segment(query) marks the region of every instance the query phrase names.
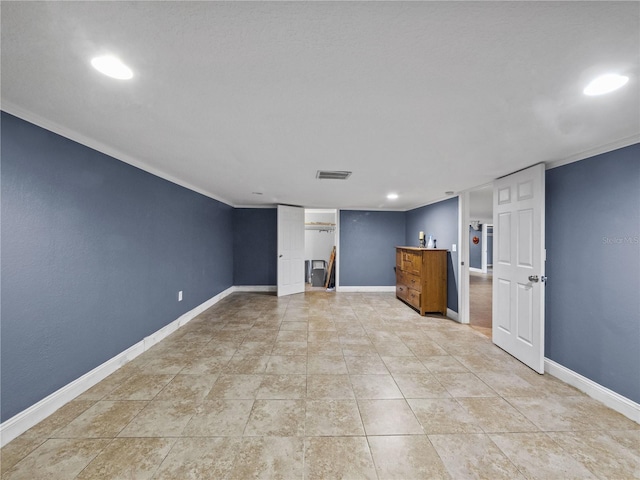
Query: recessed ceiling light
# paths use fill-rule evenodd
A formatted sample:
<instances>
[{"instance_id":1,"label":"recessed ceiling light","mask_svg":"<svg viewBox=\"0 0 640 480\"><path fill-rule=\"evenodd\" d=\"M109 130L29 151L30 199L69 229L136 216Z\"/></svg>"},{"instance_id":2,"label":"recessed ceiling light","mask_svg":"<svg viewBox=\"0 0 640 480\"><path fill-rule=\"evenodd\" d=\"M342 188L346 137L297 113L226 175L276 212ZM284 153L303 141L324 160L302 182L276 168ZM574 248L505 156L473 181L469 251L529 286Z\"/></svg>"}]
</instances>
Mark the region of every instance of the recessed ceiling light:
<instances>
[{"instance_id":1,"label":"recessed ceiling light","mask_svg":"<svg viewBox=\"0 0 640 480\"><path fill-rule=\"evenodd\" d=\"M593 80L584 88L583 93L589 96L595 96L608 93L618 89L625 85L628 81L630 77L616 74L605 74Z\"/></svg>"},{"instance_id":2,"label":"recessed ceiling light","mask_svg":"<svg viewBox=\"0 0 640 480\"><path fill-rule=\"evenodd\" d=\"M133 78L133 71L119 59L116 57L109 55L94 57L91 61L92 66L97 70L105 75L116 79L120 79L124 80Z\"/></svg>"},{"instance_id":3,"label":"recessed ceiling light","mask_svg":"<svg viewBox=\"0 0 640 480\"><path fill-rule=\"evenodd\" d=\"M387 195L387 199L392 200L394 200L398 198L398 194L394 193L391 193Z\"/></svg>"}]
</instances>

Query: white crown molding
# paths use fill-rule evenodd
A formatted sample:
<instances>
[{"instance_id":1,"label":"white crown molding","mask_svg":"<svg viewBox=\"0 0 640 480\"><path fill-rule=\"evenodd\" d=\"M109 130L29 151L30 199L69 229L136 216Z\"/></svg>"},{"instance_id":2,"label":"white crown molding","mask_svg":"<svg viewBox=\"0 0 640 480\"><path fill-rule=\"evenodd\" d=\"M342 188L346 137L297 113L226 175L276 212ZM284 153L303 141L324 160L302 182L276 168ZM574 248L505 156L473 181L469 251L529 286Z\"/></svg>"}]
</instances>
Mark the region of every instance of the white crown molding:
<instances>
[{"instance_id":1,"label":"white crown molding","mask_svg":"<svg viewBox=\"0 0 640 480\"><path fill-rule=\"evenodd\" d=\"M581 152L564 159L545 162L545 169L548 170L572 163L606 153L635 144L640 143L640 134L636 134L598 147Z\"/></svg>"},{"instance_id":2,"label":"white crown molding","mask_svg":"<svg viewBox=\"0 0 640 480\"><path fill-rule=\"evenodd\" d=\"M551 375L580 390L596 400L600 401L606 406L620 413L635 422L640 424L640 404L633 401L591 380L545 357L544 362L544 370Z\"/></svg>"},{"instance_id":3,"label":"white crown molding","mask_svg":"<svg viewBox=\"0 0 640 480\"><path fill-rule=\"evenodd\" d=\"M129 348L73 381L59 389L33 405L0 424L0 447L4 447L9 442L20 435L93 386L186 324L201 313L235 291L235 287L231 287L208 300L181 316L164 327L146 337Z\"/></svg>"},{"instance_id":4,"label":"white crown molding","mask_svg":"<svg viewBox=\"0 0 640 480\"><path fill-rule=\"evenodd\" d=\"M231 202L203 189L199 188L172 175L166 173L150 165L119 150L45 118L5 100L2 100L1 110L21 119L71 140L92 149L163 179L180 186L230 206L235 207Z\"/></svg>"}]
</instances>

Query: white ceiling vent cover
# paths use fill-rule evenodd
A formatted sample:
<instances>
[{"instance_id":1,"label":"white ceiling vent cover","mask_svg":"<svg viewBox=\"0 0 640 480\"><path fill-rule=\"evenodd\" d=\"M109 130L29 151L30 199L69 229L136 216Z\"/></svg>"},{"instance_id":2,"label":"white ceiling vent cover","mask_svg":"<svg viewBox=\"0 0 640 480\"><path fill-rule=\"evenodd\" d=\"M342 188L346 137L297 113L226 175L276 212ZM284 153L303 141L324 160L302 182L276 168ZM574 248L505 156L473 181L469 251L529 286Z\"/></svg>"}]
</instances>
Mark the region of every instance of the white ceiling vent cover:
<instances>
[{"instance_id":1,"label":"white ceiling vent cover","mask_svg":"<svg viewBox=\"0 0 640 480\"><path fill-rule=\"evenodd\" d=\"M348 171L326 171L318 170L316 176L317 179L325 179L342 180L346 180L350 176L352 172Z\"/></svg>"}]
</instances>

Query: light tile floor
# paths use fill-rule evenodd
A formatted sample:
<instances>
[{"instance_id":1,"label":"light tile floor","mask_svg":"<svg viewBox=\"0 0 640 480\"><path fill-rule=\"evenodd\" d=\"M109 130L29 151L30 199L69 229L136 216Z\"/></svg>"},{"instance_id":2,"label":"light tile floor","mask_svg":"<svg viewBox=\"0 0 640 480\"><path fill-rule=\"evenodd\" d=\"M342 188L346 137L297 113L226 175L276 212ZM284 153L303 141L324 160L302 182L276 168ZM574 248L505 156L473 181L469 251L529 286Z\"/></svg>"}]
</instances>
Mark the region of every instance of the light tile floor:
<instances>
[{"instance_id":1,"label":"light tile floor","mask_svg":"<svg viewBox=\"0 0 640 480\"><path fill-rule=\"evenodd\" d=\"M237 479L260 478L301 479L428 479L432 478L543 479L640 479L640 426L547 374L541 377L496 347L486 337L468 327L443 318L421 316L389 294L313 293L281 298L265 294L235 294L228 297L1 449L2 479Z\"/></svg>"}]
</instances>

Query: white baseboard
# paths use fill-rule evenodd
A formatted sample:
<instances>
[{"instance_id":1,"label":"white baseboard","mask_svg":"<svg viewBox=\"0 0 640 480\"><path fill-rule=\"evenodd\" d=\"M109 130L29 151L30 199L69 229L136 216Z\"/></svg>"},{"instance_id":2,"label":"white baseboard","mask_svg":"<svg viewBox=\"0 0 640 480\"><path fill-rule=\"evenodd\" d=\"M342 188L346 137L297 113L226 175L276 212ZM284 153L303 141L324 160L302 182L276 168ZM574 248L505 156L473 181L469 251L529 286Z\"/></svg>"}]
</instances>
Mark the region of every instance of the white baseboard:
<instances>
[{"instance_id":1,"label":"white baseboard","mask_svg":"<svg viewBox=\"0 0 640 480\"><path fill-rule=\"evenodd\" d=\"M470 266L468 270L471 272L481 273L485 273L481 268L471 267Z\"/></svg>"},{"instance_id":2,"label":"white baseboard","mask_svg":"<svg viewBox=\"0 0 640 480\"><path fill-rule=\"evenodd\" d=\"M4 447L9 442L49 416L64 405L101 381L121 367L129 362L186 324L198 315L235 291L235 287L231 287L201 304L152 334L73 381L59 389L33 405L0 424L0 447Z\"/></svg>"},{"instance_id":3,"label":"white baseboard","mask_svg":"<svg viewBox=\"0 0 640 480\"><path fill-rule=\"evenodd\" d=\"M387 293L396 291L395 285L391 286L337 286L337 292L348 293L376 293L383 292Z\"/></svg>"},{"instance_id":4,"label":"white baseboard","mask_svg":"<svg viewBox=\"0 0 640 480\"><path fill-rule=\"evenodd\" d=\"M455 321L460 323L459 317L459 313L447 308L447 317Z\"/></svg>"},{"instance_id":5,"label":"white baseboard","mask_svg":"<svg viewBox=\"0 0 640 480\"><path fill-rule=\"evenodd\" d=\"M239 286L234 286L233 289L234 292L277 292L277 285L269 285L247 286L241 285Z\"/></svg>"},{"instance_id":6,"label":"white baseboard","mask_svg":"<svg viewBox=\"0 0 640 480\"><path fill-rule=\"evenodd\" d=\"M640 404L633 401L591 380L545 357L544 364L544 371L548 373L585 393L589 396L601 402L606 406L620 413L635 422L640 424Z\"/></svg>"}]
</instances>

